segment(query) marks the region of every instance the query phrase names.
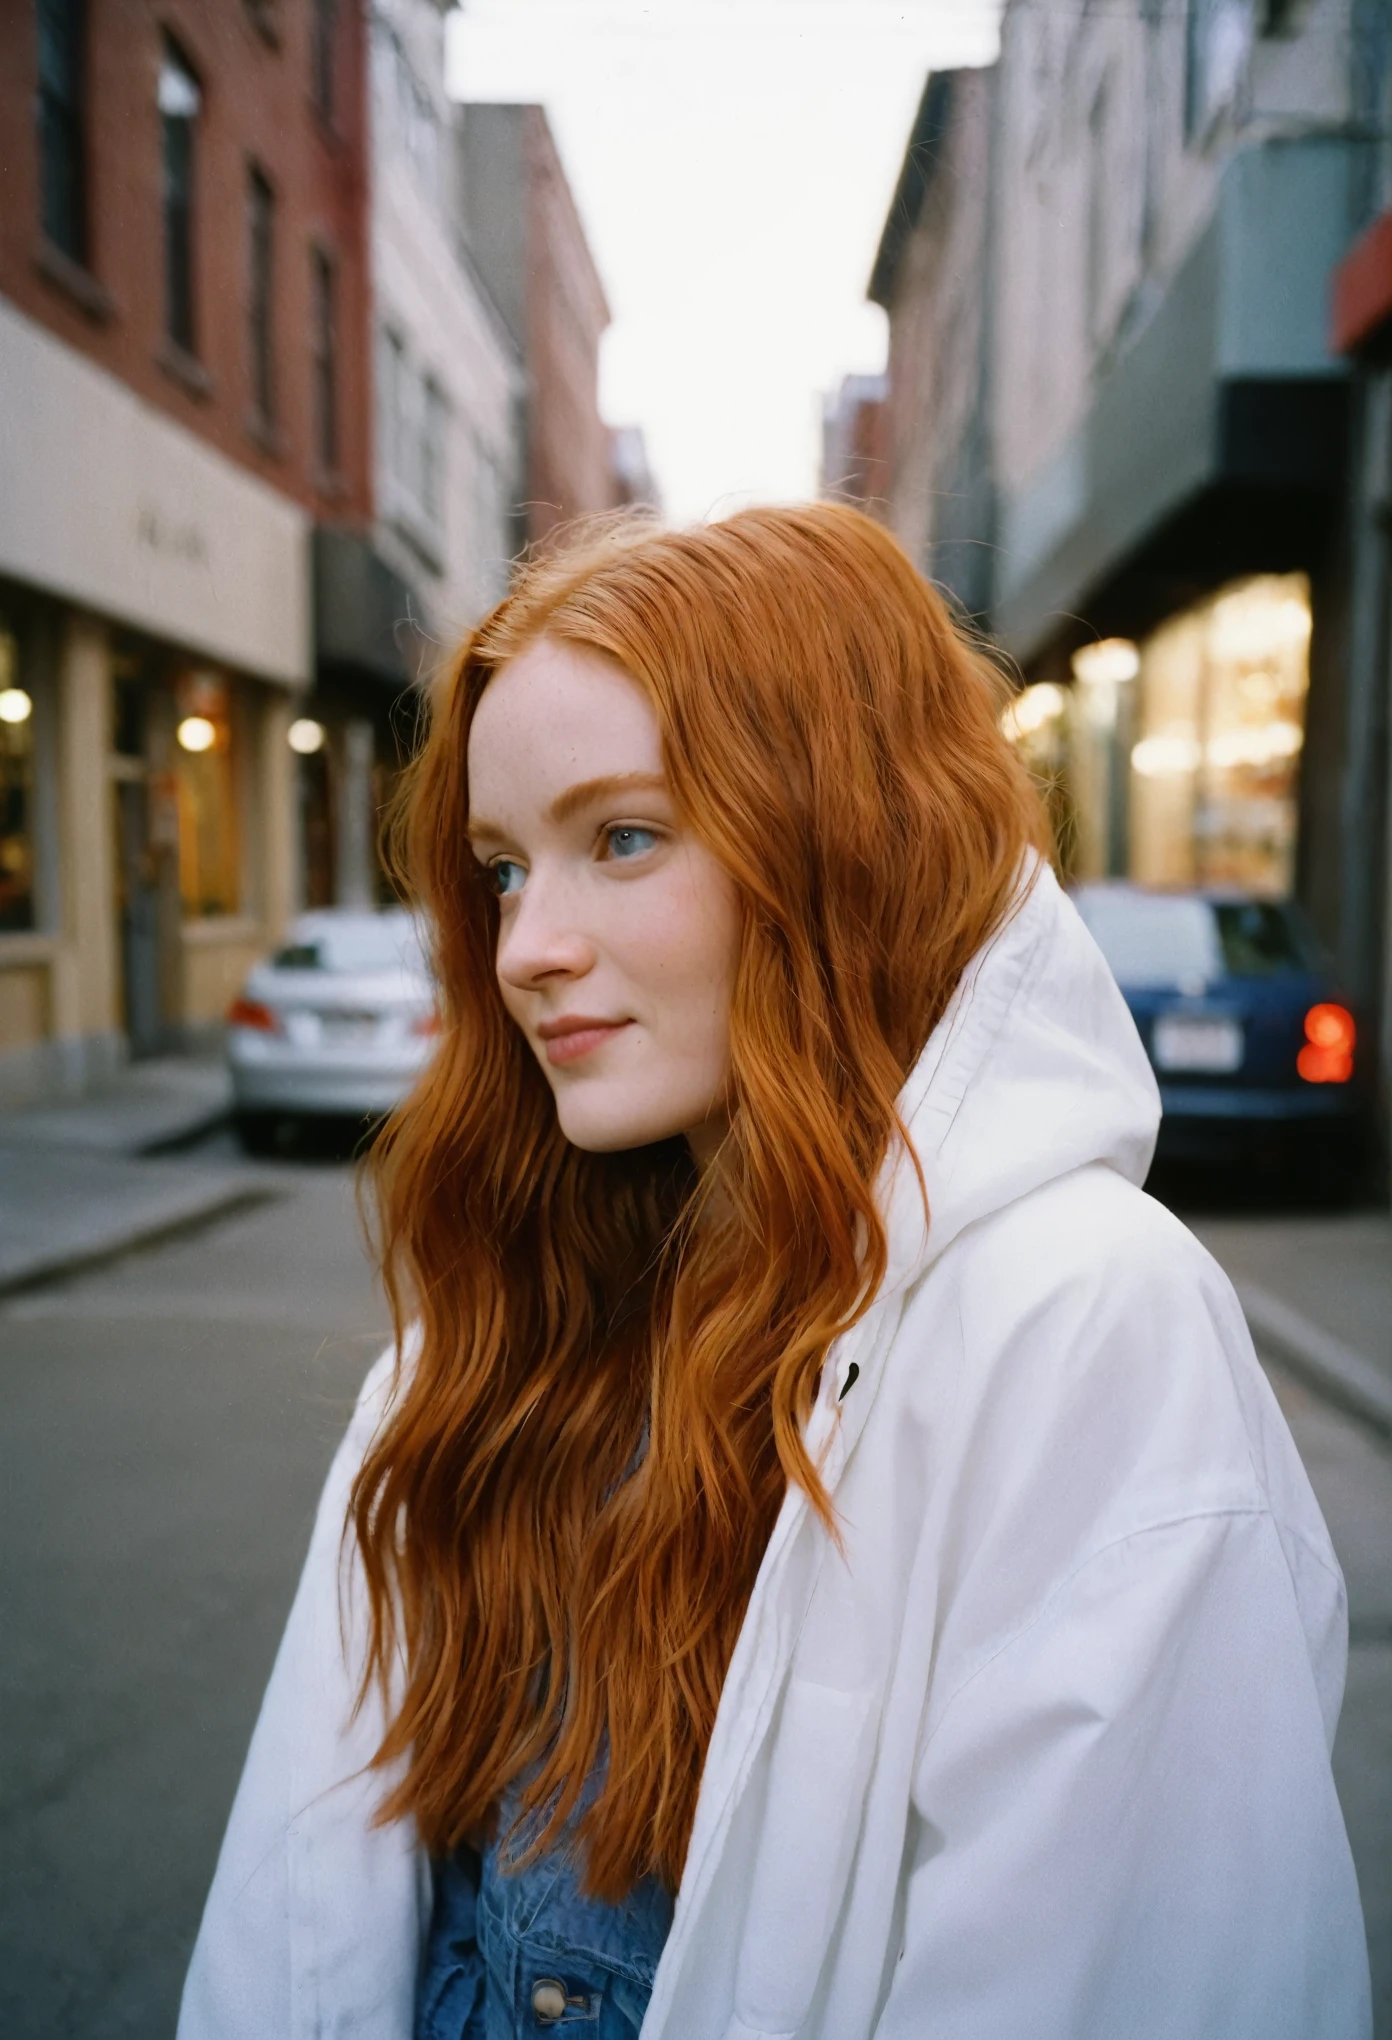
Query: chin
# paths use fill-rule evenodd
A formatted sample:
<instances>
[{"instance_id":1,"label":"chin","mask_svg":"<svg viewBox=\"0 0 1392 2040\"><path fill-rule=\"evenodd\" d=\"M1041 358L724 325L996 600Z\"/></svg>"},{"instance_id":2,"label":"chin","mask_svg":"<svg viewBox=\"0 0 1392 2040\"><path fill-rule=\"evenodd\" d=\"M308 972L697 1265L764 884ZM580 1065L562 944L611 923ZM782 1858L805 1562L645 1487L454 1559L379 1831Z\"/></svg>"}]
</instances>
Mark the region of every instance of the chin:
<instances>
[{"instance_id":1,"label":"chin","mask_svg":"<svg viewBox=\"0 0 1392 2040\"><path fill-rule=\"evenodd\" d=\"M605 1110L598 1101L557 1098L557 1111L560 1128L567 1141L583 1151L594 1153L614 1153L654 1144L673 1138L683 1130L684 1121L679 1118L674 1122L669 1114L635 1112L630 1101L626 1109L616 1102L612 1110Z\"/></svg>"}]
</instances>

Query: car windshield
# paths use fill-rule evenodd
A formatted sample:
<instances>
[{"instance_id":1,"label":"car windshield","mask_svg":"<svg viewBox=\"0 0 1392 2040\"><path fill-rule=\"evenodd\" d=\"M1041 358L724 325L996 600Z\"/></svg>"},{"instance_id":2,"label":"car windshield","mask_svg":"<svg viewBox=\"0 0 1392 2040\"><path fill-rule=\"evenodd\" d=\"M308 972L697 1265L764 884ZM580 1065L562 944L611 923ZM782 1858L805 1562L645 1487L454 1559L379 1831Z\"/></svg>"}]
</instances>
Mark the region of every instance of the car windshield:
<instances>
[{"instance_id":1,"label":"car windshield","mask_svg":"<svg viewBox=\"0 0 1392 2040\"><path fill-rule=\"evenodd\" d=\"M291 941L273 957L277 970L323 970L348 974L400 970L424 976L426 968L418 930L409 914L390 912L377 915L350 915L300 924L291 930Z\"/></svg>"},{"instance_id":2,"label":"car windshield","mask_svg":"<svg viewBox=\"0 0 1392 2040\"><path fill-rule=\"evenodd\" d=\"M1085 892L1078 897L1079 910L1107 960L1119 985L1138 988L1172 985L1191 980L1209 981L1225 974L1225 964L1212 905L1201 898L1129 892Z\"/></svg>"},{"instance_id":3,"label":"car windshield","mask_svg":"<svg viewBox=\"0 0 1392 2040\"><path fill-rule=\"evenodd\" d=\"M1082 891L1076 904L1122 986L1141 988L1229 977L1269 976L1309 970L1314 966L1310 945L1289 906L1271 901L1220 901L1119 889L1112 891Z\"/></svg>"}]
</instances>

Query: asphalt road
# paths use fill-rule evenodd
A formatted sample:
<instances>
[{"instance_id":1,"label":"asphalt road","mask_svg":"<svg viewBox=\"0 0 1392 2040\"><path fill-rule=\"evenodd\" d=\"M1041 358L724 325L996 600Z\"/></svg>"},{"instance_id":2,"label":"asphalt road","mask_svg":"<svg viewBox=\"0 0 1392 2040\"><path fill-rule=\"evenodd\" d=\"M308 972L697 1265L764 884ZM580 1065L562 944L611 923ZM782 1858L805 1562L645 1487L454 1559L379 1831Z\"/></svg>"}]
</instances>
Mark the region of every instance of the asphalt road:
<instances>
[{"instance_id":1,"label":"asphalt road","mask_svg":"<svg viewBox=\"0 0 1392 2040\"><path fill-rule=\"evenodd\" d=\"M0 1305L0 1623L0 1696L0 2033L10 2040L165 2040L173 2031L181 1983L235 1784L307 1540L315 1498L360 1381L384 1341L385 1318L359 1240L346 1170L292 1166L284 1171L286 1197L106 1268Z\"/></svg>"},{"instance_id":2,"label":"asphalt road","mask_svg":"<svg viewBox=\"0 0 1392 2040\"><path fill-rule=\"evenodd\" d=\"M317 1491L363 1374L383 1342L386 1320L360 1243L347 1170L283 1164L283 1197L107 1267L0 1303L0 1708L0 2035L21 2040L167 2040L223 1825L305 1546ZM1392 1448L1278 1372L1273 1375L1350 1582L1353 1649L1335 1766L1361 1878L1378 1990L1378 2035L1392 2040Z\"/></svg>"}]
</instances>

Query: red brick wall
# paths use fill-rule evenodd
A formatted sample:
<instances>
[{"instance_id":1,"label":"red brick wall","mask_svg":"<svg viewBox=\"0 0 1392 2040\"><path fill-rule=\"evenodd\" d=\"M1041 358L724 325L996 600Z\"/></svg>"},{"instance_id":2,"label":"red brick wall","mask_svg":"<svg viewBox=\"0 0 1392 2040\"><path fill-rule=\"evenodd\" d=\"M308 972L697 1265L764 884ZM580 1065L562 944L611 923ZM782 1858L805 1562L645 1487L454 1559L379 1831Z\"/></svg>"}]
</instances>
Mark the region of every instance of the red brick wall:
<instances>
[{"instance_id":1,"label":"red brick wall","mask_svg":"<svg viewBox=\"0 0 1392 2040\"><path fill-rule=\"evenodd\" d=\"M528 107L526 150L529 213L528 250L528 345L531 392L528 423L528 530L534 540L569 518L611 509L617 500L610 462L608 433L598 408L598 352L610 315L576 206L542 108Z\"/></svg>"},{"instance_id":2,"label":"red brick wall","mask_svg":"<svg viewBox=\"0 0 1392 2040\"><path fill-rule=\"evenodd\" d=\"M366 193L366 93L363 0L339 0L334 130L322 122L311 100L311 7L302 0L89 0L87 113L89 269L97 287L90 309L43 264L36 117L36 29L34 0L0 0L0 293L170 415L324 519L357 522L371 516L371 472ZM160 122L156 97L164 29L174 37L202 86L195 202L195 331L204 384L171 371L166 347ZM254 430L248 316L247 176L254 160L275 190L274 331L277 431L270 445ZM313 428L310 249L317 240L337 265L338 475L318 474Z\"/></svg>"}]
</instances>

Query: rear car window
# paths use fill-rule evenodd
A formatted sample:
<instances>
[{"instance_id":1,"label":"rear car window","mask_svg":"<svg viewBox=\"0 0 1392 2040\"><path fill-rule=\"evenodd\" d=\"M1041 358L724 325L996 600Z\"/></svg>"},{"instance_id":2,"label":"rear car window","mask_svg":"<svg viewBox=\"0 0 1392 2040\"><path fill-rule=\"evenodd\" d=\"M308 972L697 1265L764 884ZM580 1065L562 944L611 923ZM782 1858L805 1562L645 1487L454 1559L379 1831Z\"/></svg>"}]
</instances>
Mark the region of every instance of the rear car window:
<instances>
[{"instance_id":1,"label":"rear car window","mask_svg":"<svg viewBox=\"0 0 1392 2040\"><path fill-rule=\"evenodd\" d=\"M410 917L403 914L354 917L302 931L292 931L292 940L273 956L274 967L285 970L321 970L344 973L406 970L423 976L426 968L418 933Z\"/></svg>"},{"instance_id":2,"label":"rear car window","mask_svg":"<svg viewBox=\"0 0 1392 2040\"><path fill-rule=\"evenodd\" d=\"M1227 973L1240 977L1269 976L1303 972L1316 967L1311 944L1290 908L1275 902L1216 903L1214 907Z\"/></svg>"},{"instance_id":3,"label":"rear car window","mask_svg":"<svg viewBox=\"0 0 1392 2040\"><path fill-rule=\"evenodd\" d=\"M1213 906L1200 898L1120 891L1080 893L1076 905L1120 984L1129 987L1167 986L1190 980L1210 981L1224 974L1226 967Z\"/></svg>"}]
</instances>

